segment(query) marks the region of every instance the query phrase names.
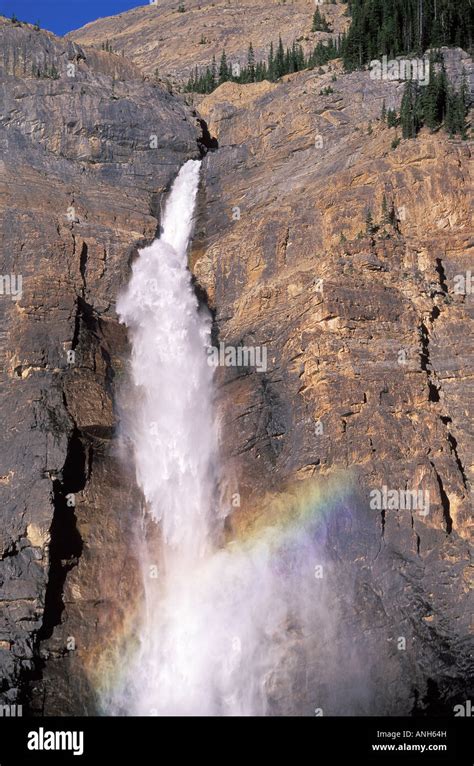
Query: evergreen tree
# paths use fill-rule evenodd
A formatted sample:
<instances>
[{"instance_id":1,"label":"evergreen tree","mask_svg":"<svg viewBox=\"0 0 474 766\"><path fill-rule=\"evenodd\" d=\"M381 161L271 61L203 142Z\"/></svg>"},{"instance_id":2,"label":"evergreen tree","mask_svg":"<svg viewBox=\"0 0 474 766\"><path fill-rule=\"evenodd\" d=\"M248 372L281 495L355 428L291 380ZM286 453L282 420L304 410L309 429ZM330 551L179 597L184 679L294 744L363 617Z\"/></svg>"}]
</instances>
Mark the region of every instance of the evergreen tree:
<instances>
[{"instance_id":1,"label":"evergreen tree","mask_svg":"<svg viewBox=\"0 0 474 766\"><path fill-rule=\"evenodd\" d=\"M228 66L226 54L225 50L223 50L221 57L219 69L219 85L229 80L231 73Z\"/></svg>"},{"instance_id":2,"label":"evergreen tree","mask_svg":"<svg viewBox=\"0 0 474 766\"><path fill-rule=\"evenodd\" d=\"M464 89L462 86L460 92L455 92L453 88L449 88L447 98L445 124L446 131L452 136L458 134L467 139L467 128L466 121L467 109L465 101L465 96Z\"/></svg>"},{"instance_id":3,"label":"evergreen tree","mask_svg":"<svg viewBox=\"0 0 474 766\"><path fill-rule=\"evenodd\" d=\"M267 67L265 62L257 62L255 70L256 72L256 82L260 82L268 78L268 76Z\"/></svg>"},{"instance_id":4,"label":"evergreen tree","mask_svg":"<svg viewBox=\"0 0 474 766\"><path fill-rule=\"evenodd\" d=\"M418 87L413 81L409 80L405 85L401 106L400 115L400 122L402 129L403 138L415 138L421 126L420 112L419 107L419 94Z\"/></svg>"},{"instance_id":5,"label":"evergreen tree","mask_svg":"<svg viewBox=\"0 0 474 766\"><path fill-rule=\"evenodd\" d=\"M430 81L421 94L421 103L422 119L423 123L433 131L439 127L445 118L447 99L448 82L443 61L440 72L436 69L435 56L431 56L431 62Z\"/></svg>"},{"instance_id":6,"label":"evergreen tree","mask_svg":"<svg viewBox=\"0 0 474 766\"><path fill-rule=\"evenodd\" d=\"M274 51L273 42L271 42L270 46L270 50L268 60L268 72L269 78L272 82L275 78L275 68Z\"/></svg>"},{"instance_id":7,"label":"evergreen tree","mask_svg":"<svg viewBox=\"0 0 474 766\"><path fill-rule=\"evenodd\" d=\"M389 222L392 227L396 228L398 223L397 218L397 214L396 212L394 203L392 202L389 213Z\"/></svg>"},{"instance_id":8,"label":"evergreen tree","mask_svg":"<svg viewBox=\"0 0 474 766\"><path fill-rule=\"evenodd\" d=\"M365 220L366 230L367 233L373 233L374 231L374 224L371 210L368 208L366 212L366 216Z\"/></svg>"},{"instance_id":9,"label":"evergreen tree","mask_svg":"<svg viewBox=\"0 0 474 766\"><path fill-rule=\"evenodd\" d=\"M329 32L333 30L332 29L324 15L320 11L318 6L315 11L313 16L312 27L312 32L319 31Z\"/></svg>"},{"instance_id":10,"label":"evergreen tree","mask_svg":"<svg viewBox=\"0 0 474 766\"><path fill-rule=\"evenodd\" d=\"M275 71L275 78L277 79L281 77L285 72L285 54L282 42L281 35L279 38L279 42L275 59L275 63L274 67Z\"/></svg>"},{"instance_id":11,"label":"evergreen tree","mask_svg":"<svg viewBox=\"0 0 474 766\"><path fill-rule=\"evenodd\" d=\"M398 126L398 120L396 110L390 108L387 112L387 125L389 128Z\"/></svg>"},{"instance_id":12,"label":"evergreen tree","mask_svg":"<svg viewBox=\"0 0 474 766\"><path fill-rule=\"evenodd\" d=\"M400 55L421 54L429 47L433 48L456 45L471 51L473 42L474 16L474 3L470 0L350 0L349 6L352 19L343 50L344 63L347 69L358 68L374 59L380 59L384 54L391 58Z\"/></svg>"},{"instance_id":13,"label":"evergreen tree","mask_svg":"<svg viewBox=\"0 0 474 766\"><path fill-rule=\"evenodd\" d=\"M458 121L458 132L465 141L468 137L467 132L467 120L470 104L470 94L465 69L463 73L460 91L457 97Z\"/></svg>"},{"instance_id":14,"label":"evergreen tree","mask_svg":"<svg viewBox=\"0 0 474 766\"><path fill-rule=\"evenodd\" d=\"M255 57L252 44L250 41L249 45L247 57L247 61L248 81L253 83L256 79L255 62Z\"/></svg>"},{"instance_id":15,"label":"evergreen tree","mask_svg":"<svg viewBox=\"0 0 474 766\"><path fill-rule=\"evenodd\" d=\"M331 60L339 56L339 52L332 39L331 38L327 44L326 44L321 41L318 42L309 58L308 64L310 67L321 66L327 63Z\"/></svg>"}]
</instances>

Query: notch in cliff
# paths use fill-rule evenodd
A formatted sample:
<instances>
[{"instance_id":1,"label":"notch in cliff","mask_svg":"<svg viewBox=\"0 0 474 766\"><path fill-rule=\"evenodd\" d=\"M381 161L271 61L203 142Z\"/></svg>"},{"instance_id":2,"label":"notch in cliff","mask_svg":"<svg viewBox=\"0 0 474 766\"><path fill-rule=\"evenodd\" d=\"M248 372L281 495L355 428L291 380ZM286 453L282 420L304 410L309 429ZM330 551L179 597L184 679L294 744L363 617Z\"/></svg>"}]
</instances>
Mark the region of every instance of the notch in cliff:
<instances>
[{"instance_id":1,"label":"notch in cliff","mask_svg":"<svg viewBox=\"0 0 474 766\"><path fill-rule=\"evenodd\" d=\"M49 577L45 597L45 602L42 626L38 632L37 639L39 643L51 637L55 626L59 624L65 607L63 599L63 589L67 574L77 564L83 549L83 541L77 528L74 495L84 489L87 481L86 454L79 430L75 426L70 437L67 455L61 478L53 481L53 496L54 512L50 531L51 539L49 551Z\"/></svg>"},{"instance_id":2,"label":"notch in cliff","mask_svg":"<svg viewBox=\"0 0 474 766\"><path fill-rule=\"evenodd\" d=\"M197 118L197 122L201 129L202 133L201 137L197 141L200 151L202 158L209 151L216 151L219 147L217 139L214 137L212 137L209 131L208 126L205 120L201 118Z\"/></svg>"}]
</instances>

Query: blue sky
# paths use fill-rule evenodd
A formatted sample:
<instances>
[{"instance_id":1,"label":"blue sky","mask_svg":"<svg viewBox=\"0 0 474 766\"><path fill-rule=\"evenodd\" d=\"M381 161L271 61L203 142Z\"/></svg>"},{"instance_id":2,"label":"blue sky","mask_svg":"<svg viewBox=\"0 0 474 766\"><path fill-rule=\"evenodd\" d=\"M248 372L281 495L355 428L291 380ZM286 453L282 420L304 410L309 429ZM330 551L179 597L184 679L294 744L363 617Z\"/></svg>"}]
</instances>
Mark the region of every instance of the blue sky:
<instances>
[{"instance_id":1,"label":"blue sky","mask_svg":"<svg viewBox=\"0 0 474 766\"><path fill-rule=\"evenodd\" d=\"M60 35L72 30L100 17L113 15L138 6L148 4L147 0L0 0L0 15L11 17L14 13L19 20L34 23L39 21L41 27Z\"/></svg>"}]
</instances>

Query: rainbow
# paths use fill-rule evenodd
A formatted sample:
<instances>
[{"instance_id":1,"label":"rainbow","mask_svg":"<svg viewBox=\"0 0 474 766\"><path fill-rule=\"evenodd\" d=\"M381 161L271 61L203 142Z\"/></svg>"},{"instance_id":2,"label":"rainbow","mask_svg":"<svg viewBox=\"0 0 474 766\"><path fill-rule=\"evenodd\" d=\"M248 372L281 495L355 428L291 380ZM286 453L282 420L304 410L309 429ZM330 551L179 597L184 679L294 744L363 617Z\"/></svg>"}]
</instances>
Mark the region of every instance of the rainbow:
<instances>
[{"instance_id":1,"label":"rainbow","mask_svg":"<svg viewBox=\"0 0 474 766\"><path fill-rule=\"evenodd\" d=\"M314 567L315 551L322 551L331 522L351 515L354 495L353 475L348 471L330 474L324 478L294 481L278 492L268 493L259 498L258 504L247 502L245 508L234 510L224 543L203 562L195 578L210 581L221 576L223 565L237 571L248 561L257 573L264 565L283 582L290 577L297 582L310 567ZM144 592L138 589L135 602L127 605L121 620L113 626L109 644L98 648L87 659L86 672L100 699L109 698L120 682L121 670L131 662L140 648L138 636L143 610Z\"/></svg>"},{"instance_id":2,"label":"rainbow","mask_svg":"<svg viewBox=\"0 0 474 766\"><path fill-rule=\"evenodd\" d=\"M227 545L251 546L259 539L264 539L273 545L279 545L302 530L317 532L319 528L323 527L337 511L348 512L350 508L350 499L353 493L354 483L352 472L347 471L332 474L322 479L312 479L295 481L277 493L269 493L259 500L258 511L250 512L247 508L244 512L237 511L232 518L232 539L228 540Z\"/></svg>"}]
</instances>

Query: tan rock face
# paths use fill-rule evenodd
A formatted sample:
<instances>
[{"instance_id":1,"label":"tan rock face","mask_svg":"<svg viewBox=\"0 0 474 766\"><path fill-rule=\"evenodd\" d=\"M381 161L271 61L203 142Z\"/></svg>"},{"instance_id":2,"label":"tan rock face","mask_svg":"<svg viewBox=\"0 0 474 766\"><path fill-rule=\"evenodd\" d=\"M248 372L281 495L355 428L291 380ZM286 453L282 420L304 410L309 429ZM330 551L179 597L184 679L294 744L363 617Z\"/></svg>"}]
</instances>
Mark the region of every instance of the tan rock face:
<instances>
[{"instance_id":1,"label":"tan rock face","mask_svg":"<svg viewBox=\"0 0 474 766\"><path fill-rule=\"evenodd\" d=\"M268 370L218 368L225 448L234 492L240 492L242 507L234 514L234 524L250 523L258 508L268 507L268 492L285 492L290 483L311 478L322 481L337 468L352 475L350 531L342 526L327 542L338 562L340 604L352 593L340 639L341 667L345 666L343 645L353 629L357 647L363 640L376 688L385 692L368 704L370 712L409 713L425 695L429 678L436 678L437 692L426 696L420 706L449 712L451 701L464 692L465 643L469 632L467 613L468 540L472 529L472 429L468 413L472 408L472 295L456 293L456 277L470 268L470 145L425 132L416 140L391 148L396 132L379 121L383 98L390 107L399 104L401 85L370 81L368 74L339 75L332 69L320 75L314 72L299 73L276 85L223 85L199 104L220 149L206 158L199 221L191 257L193 270L215 309L218 341L228 346L266 347ZM395 505L390 509L371 508L372 491L384 489L423 491L430 500L427 513ZM404 657L387 650L394 635L409 635L410 650ZM378 231L366 233L366 210L370 209ZM387 223L382 209L384 194L395 225ZM276 706L278 712L292 710L289 698ZM308 712L311 694L299 709ZM376 601L378 618L368 617ZM328 85L334 93L320 95ZM450 647L444 660L442 646Z\"/></svg>"},{"instance_id":2,"label":"tan rock face","mask_svg":"<svg viewBox=\"0 0 474 766\"><path fill-rule=\"evenodd\" d=\"M313 0L259 0L240 0L234 3L227 0L190 0L184 3L185 12L179 12L179 4L173 0L159 0L156 4L140 7L119 15L95 21L69 34L69 38L79 43L99 47L108 39L116 52L124 52L126 57L137 63L146 74L151 75L158 69L159 75L178 81L186 80L194 66L205 67L210 64L213 54L218 59L225 48L231 63L246 64L248 46L251 41L257 60L266 59L271 41L277 42L280 35L285 46L291 46L297 39L307 51L313 48L318 40L328 38L328 33L311 33L313 15L315 7ZM325 6L323 10L335 33L341 33L347 28L349 20L345 13L348 6L340 4Z\"/></svg>"}]
</instances>

